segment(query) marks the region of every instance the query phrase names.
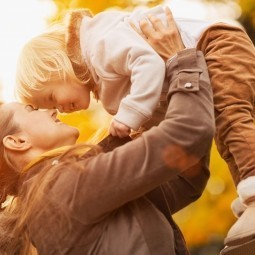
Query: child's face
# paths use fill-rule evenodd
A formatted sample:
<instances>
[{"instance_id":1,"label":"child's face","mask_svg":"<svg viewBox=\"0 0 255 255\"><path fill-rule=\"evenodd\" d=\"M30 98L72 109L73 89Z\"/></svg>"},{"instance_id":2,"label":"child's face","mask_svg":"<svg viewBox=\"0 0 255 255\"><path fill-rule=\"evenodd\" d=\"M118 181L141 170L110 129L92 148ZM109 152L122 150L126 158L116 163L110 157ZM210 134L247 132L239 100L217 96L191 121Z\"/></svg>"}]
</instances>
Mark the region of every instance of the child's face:
<instances>
[{"instance_id":1,"label":"child's face","mask_svg":"<svg viewBox=\"0 0 255 255\"><path fill-rule=\"evenodd\" d=\"M90 103L90 91L88 86L79 84L79 83L72 81L64 81L56 81L48 83L43 90L33 94L33 105L38 108L45 109L53 109L53 108L57 109L61 112L65 112L68 113L88 108Z\"/></svg>"}]
</instances>

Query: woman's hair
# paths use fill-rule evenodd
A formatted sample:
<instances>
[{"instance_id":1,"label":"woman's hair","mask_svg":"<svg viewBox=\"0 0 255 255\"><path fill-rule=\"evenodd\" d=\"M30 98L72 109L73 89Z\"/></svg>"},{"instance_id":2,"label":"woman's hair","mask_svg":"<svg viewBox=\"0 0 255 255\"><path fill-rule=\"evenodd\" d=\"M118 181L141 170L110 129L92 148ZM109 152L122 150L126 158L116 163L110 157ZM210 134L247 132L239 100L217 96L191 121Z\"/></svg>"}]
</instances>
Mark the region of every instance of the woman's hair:
<instances>
[{"instance_id":1,"label":"woman's hair","mask_svg":"<svg viewBox=\"0 0 255 255\"><path fill-rule=\"evenodd\" d=\"M7 155L3 144L3 140L5 136L13 134L20 130L18 125L14 123L13 118L13 114L11 111L7 112L5 112L1 110L3 103L0 102L0 117L1 115L0 122L0 142L1 140L0 149L0 209L2 208L2 204L6 199L8 195L15 195L17 194L17 190L19 179L19 173L16 171L14 166L10 159Z\"/></svg>"},{"instance_id":2,"label":"woman's hair","mask_svg":"<svg viewBox=\"0 0 255 255\"><path fill-rule=\"evenodd\" d=\"M18 215L15 210L11 213L3 210L3 204L6 200L8 196L17 196L18 192L20 178L20 174L16 171L11 159L7 156L6 151L4 147L3 140L5 136L12 134L20 130L18 125L14 123L13 118L13 112L3 112L2 107L3 103L0 102L0 116L1 114L0 123L0 142L1 140L0 149L0 212L0 254L6 255L13 254L26 254L27 250L21 243L24 243L25 235L17 237L14 236L12 232L16 223ZM17 249L18 250L23 253L16 253Z\"/></svg>"},{"instance_id":3,"label":"woman's hair","mask_svg":"<svg viewBox=\"0 0 255 255\"><path fill-rule=\"evenodd\" d=\"M66 26L61 23L56 23L49 27L47 31L33 38L25 44L20 54L17 62L16 81L17 85L16 90L17 97L24 103L29 103L33 102L32 94L43 89L49 81L56 81L69 79L78 81L78 83L85 84L94 92L95 88L95 84L85 63L81 55L79 39L75 40L78 42L73 41L74 45L70 48L75 48L76 54L68 50L69 37ZM91 15L87 11L87 15Z\"/></svg>"},{"instance_id":4,"label":"woman's hair","mask_svg":"<svg viewBox=\"0 0 255 255\"><path fill-rule=\"evenodd\" d=\"M63 152L49 153L35 164L30 167L27 171L35 171L37 172L35 181L30 184L28 188L23 185L23 181L27 173L22 172L16 170L12 161L7 155L3 143L4 137L8 135L13 134L21 129L13 120L13 112L4 112L2 108L2 103L0 103L0 136L1 140L0 151L0 199L1 204L0 217L0 255L32 255L37 254L36 250L32 244L28 235L27 228L30 218L43 212L49 208L46 204L41 205L41 199L46 193L43 191L48 188L52 181L56 180L56 176L69 164L72 164L72 167L79 171L79 165L76 161L95 155L100 151L100 147L96 146L90 146L82 144L71 147ZM64 224L68 218L64 218L66 212L58 208L54 213L58 216L59 224ZM6 201L7 196L12 196L12 201L7 207L3 207L2 203ZM51 164L56 157L57 154L59 164Z\"/></svg>"}]
</instances>

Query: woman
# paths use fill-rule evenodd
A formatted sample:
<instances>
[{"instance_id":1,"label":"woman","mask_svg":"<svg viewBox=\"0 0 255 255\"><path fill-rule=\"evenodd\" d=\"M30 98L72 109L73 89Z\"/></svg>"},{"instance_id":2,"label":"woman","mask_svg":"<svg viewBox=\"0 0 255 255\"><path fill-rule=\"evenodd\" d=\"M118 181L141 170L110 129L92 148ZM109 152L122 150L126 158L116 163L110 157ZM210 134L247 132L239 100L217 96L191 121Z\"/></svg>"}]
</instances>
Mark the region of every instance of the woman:
<instances>
[{"instance_id":1,"label":"woman","mask_svg":"<svg viewBox=\"0 0 255 255\"><path fill-rule=\"evenodd\" d=\"M171 181L178 175L201 164L206 164L214 132L214 120L212 94L205 62L201 53L192 48L177 53L176 57L167 63L167 69L169 84L167 95L168 106L164 121L135 140L107 153L97 153L97 146L87 153L88 145L74 145L79 134L77 130L62 123L57 119L55 110L37 111L30 106L17 103L3 104L0 107L1 118L0 123L1 136L0 159L1 203L5 200L7 194L15 197L9 211L5 209L1 216L0 247L3 254L53 254L124 254L188 254L185 244L172 220L170 224L166 217L146 195L160 185ZM192 89L189 85L191 75L198 77L192 80ZM173 47L170 57L176 53Z\"/></svg>"}]
</instances>

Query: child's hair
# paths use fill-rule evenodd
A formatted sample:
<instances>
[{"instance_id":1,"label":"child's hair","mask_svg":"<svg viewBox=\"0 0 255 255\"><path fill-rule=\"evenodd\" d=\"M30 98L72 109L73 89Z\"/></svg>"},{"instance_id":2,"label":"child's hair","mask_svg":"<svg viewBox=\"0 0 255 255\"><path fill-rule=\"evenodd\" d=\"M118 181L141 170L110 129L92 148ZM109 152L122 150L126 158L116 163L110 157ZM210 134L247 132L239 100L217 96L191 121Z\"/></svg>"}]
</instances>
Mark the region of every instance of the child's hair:
<instances>
[{"instance_id":1,"label":"child's hair","mask_svg":"<svg viewBox=\"0 0 255 255\"><path fill-rule=\"evenodd\" d=\"M90 73L81 55L79 36L76 41L72 40L73 45L69 45L70 35L68 35L67 29L64 23L58 23L49 27L47 31L33 38L25 44L21 52L17 62L16 83L17 81L16 94L20 100L25 103L31 103L33 92L43 89L47 82L52 81L66 80L67 78L85 84L90 87L91 91L94 92L95 88L94 82L90 75ZM92 14L86 10L84 10L83 15L92 16ZM67 50L75 47L75 54L69 50ZM73 15L66 15L67 18ZM69 22L72 22L71 18ZM76 31L77 34L80 31Z\"/></svg>"}]
</instances>

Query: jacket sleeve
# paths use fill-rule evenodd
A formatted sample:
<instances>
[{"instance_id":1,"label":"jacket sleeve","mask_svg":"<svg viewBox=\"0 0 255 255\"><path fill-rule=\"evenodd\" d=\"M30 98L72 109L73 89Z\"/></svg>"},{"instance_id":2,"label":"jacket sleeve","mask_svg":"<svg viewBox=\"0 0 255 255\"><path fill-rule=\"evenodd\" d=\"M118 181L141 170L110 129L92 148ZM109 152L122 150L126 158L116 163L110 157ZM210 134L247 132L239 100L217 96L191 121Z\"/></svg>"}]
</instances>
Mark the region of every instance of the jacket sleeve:
<instances>
[{"instance_id":1,"label":"jacket sleeve","mask_svg":"<svg viewBox=\"0 0 255 255\"><path fill-rule=\"evenodd\" d=\"M208 152L208 155L200 160L198 163L185 171L176 175L176 176L169 181L161 185L155 189L145 195L165 216L169 220L170 215L174 214L198 199L202 194L205 188L210 175L209 166L209 158L210 154Z\"/></svg>"},{"instance_id":2,"label":"jacket sleeve","mask_svg":"<svg viewBox=\"0 0 255 255\"><path fill-rule=\"evenodd\" d=\"M212 94L205 62L201 52L196 52L194 48L179 53L177 57L168 65L169 90L168 95L169 104L165 119L158 127L154 127L135 140L107 153L103 153L85 160L72 164L72 168L65 168L52 187L50 198L56 203L62 203L74 217L85 223L95 222L122 205L143 195L169 180L173 179L175 175L195 165L209 152L214 133L214 120ZM192 83L193 87L185 85ZM185 68L190 66L193 68Z\"/></svg>"}]
</instances>

